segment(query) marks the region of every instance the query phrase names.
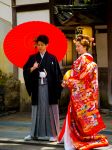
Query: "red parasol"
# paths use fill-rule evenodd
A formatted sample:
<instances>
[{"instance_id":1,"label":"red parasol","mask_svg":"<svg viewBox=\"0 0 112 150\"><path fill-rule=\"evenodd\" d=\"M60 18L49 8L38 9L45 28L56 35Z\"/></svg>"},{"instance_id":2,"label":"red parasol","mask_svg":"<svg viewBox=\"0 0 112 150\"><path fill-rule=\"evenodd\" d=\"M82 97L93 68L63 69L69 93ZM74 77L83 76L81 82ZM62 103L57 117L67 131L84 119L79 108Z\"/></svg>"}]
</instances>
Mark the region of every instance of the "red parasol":
<instances>
[{"instance_id":1,"label":"red parasol","mask_svg":"<svg viewBox=\"0 0 112 150\"><path fill-rule=\"evenodd\" d=\"M47 49L50 53L55 55L57 57L58 61L61 61L63 58L66 52L67 48L67 41L65 35L61 32L62 31L53 25L45 22L37 21L30 21L32 22L27 22L19 25L12 29L5 37L3 45L5 54L10 61L15 65L21 68L22 68L28 59L30 55L36 53L38 50L34 48L34 43L35 45L34 39L41 34L47 35L49 39L49 44Z\"/></svg>"}]
</instances>

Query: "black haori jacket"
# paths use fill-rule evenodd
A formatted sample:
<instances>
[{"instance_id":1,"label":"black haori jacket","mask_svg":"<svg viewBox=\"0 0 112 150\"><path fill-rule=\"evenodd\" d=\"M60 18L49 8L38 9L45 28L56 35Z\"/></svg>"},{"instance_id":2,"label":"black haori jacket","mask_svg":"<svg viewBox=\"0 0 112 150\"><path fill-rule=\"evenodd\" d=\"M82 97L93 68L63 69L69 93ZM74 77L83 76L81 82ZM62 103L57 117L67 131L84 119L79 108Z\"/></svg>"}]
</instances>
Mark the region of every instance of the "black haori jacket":
<instances>
[{"instance_id":1,"label":"black haori jacket","mask_svg":"<svg viewBox=\"0 0 112 150\"><path fill-rule=\"evenodd\" d=\"M35 54L30 56L26 64L24 65L23 70L23 74L27 91L29 95L32 99L32 105L38 105L38 87L39 71L42 71L44 68L47 72L48 90L49 99L49 103L50 105L54 104L58 104L58 100L60 97L62 88L61 86L62 76L60 68L57 60L55 56L47 52L46 52L42 60L40 54L40 53ZM32 72L30 72L30 68L32 67L35 62L36 60L38 64L39 62L40 64L39 68L35 70Z\"/></svg>"}]
</instances>

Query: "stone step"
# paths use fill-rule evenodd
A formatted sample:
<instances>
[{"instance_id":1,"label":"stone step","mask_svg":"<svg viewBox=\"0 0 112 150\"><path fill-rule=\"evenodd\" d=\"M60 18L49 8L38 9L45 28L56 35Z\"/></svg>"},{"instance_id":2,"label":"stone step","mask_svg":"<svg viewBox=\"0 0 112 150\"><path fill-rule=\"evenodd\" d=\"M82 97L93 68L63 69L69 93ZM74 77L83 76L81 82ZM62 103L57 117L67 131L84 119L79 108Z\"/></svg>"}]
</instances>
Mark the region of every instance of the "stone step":
<instances>
[{"instance_id":1,"label":"stone step","mask_svg":"<svg viewBox=\"0 0 112 150\"><path fill-rule=\"evenodd\" d=\"M63 143L60 143L60 144L56 142L42 141L24 141L23 139L19 139L18 137L18 139L14 138L7 138L9 137L6 138L2 137L1 139L0 137L0 142L5 143L9 143L22 144L35 145L48 146L52 147L53 146L59 148L64 148L64 147ZM110 146L95 148L91 150L112 150L112 145L108 145Z\"/></svg>"},{"instance_id":2,"label":"stone step","mask_svg":"<svg viewBox=\"0 0 112 150\"><path fill-rule=\"evenodd\" d=\"M92 150L112 150L112 145L111 145L104 147L95 148Z\"/></svg>"}]
</instances>

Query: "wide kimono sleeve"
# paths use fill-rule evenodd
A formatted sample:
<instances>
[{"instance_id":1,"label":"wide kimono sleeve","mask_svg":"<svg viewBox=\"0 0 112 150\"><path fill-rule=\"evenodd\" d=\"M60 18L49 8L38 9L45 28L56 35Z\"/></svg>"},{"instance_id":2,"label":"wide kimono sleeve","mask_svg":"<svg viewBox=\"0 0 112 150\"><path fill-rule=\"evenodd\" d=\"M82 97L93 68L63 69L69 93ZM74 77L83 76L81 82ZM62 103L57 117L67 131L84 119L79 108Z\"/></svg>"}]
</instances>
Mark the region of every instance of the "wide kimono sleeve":
<instances>
[{"instance_id":1,"label":"wide kimono sleeve","mask_svg":"<svg viewBox=\"0 0 112 150\"><path fill-rule=\"evenodd\" d=\"M91 83L91 87L93 91L93 100L95 101L96 105L97 109L98 107L98 101L99 97L98 99L99 95L99 91L98 78L98 68L97 64L93 62L92 64L93 66L93 77Z\"/></svg>"},{"instance_id":2,"label":"wide kimono sleeve","mask_svg":"<svg viewBox=\"0 0 112 150\"><path fill-rule=\"evenodd\" d=\"M89 88L90 86L90 81L91 83L91 87L93 87L93 90L96 91L98 90L98 75L97 66L95 62L93 62L91 57L89 56L88 56L82 55L84 56L80 56L73 64L71 74L68 80L68 86L71 88L78 88L78 86L85 84L87 88L89 84Z\"/></svg>"},{"instance_id":3,"label":"wide kimono sleeve","mask_svg":"<svg viewBox=\"0 0 112 150\"><path fill-rule=\"evenodd\" d=\"M54 73L55 71L55 80L56 90L56 94L58 100L60 98L62 89L63 89L61 85L63 76L62 75L61 71L57 58L55 57L54 61L55 61L54 65L55 63Z\"/></svg>"},{"instance_id":4,"label":"wide kimono sleeve","mask_svg":"<svg viewBox=\"0 0 112 150\"><path fill-rule=\"evenodd\" d=\"M72 88L76 88L76 87L80 81L84 76L82 78L83 73L85 73L86 65L85 66L86 62L86 57L85 56L81 56L75 61L74 62L72 66L71 73L71 74L66 83L67 83L66 86L67 86L72 89Z\"/></svg>"},{"instance_id":5,"label":"wide kimono sleeve","mask_svg":"<svg viewBox=\"0 0 112 150\"><path fill-rule=\"evenodd\" d=\"M30 69L32 61L31 56L26 63L23 68L23 75L25 83L26 89L30 97L31 95L32 89L31 91L32 87L31 89L32 84L31 81L31 76Z\"/></svg>"}]
</instances>

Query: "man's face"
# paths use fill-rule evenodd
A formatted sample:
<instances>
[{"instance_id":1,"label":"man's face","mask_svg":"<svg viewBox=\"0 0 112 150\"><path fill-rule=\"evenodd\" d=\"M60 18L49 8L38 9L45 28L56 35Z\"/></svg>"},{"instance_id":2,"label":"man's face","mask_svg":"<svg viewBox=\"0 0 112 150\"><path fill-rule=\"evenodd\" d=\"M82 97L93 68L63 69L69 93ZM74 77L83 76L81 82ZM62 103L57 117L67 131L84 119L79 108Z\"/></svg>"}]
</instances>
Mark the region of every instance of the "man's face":
<instances>
[{"instance_id":1,"label":"man's face","mask_svg":"<svg viewBox=\"0 0 112 150\"><path fill-rule=\"evenodd\" d=\"M38 41L38 43L36 45L38 49L38 50L40 53L44 53L45 52L48 45L49 44L46 44L40 41Z\"/></svg>"}]
</instances>

